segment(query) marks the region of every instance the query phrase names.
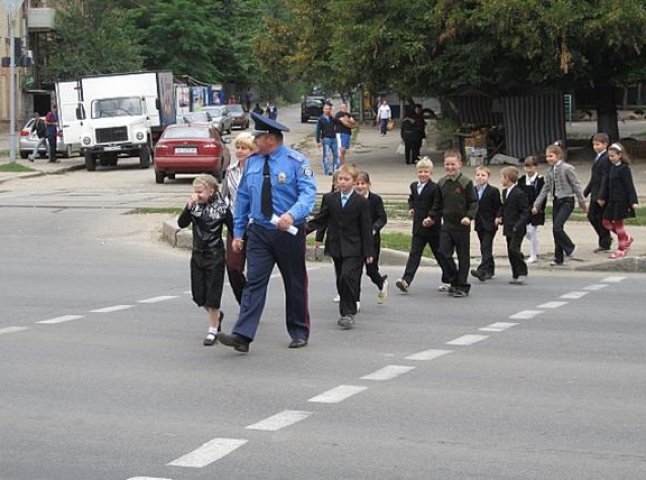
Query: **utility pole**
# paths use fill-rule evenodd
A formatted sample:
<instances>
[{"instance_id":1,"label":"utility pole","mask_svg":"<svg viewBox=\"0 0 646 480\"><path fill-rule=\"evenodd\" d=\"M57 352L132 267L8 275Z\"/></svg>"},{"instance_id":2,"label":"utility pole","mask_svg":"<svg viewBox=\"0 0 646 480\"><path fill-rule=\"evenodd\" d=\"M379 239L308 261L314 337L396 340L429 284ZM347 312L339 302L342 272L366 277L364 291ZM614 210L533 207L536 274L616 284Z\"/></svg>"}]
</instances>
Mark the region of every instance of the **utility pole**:
<instances>
[{"instance_id":1,"label":"utility pole","mask_svg":"<svg viewBox=\"0 0 646 480\"><path fill-rule=\"evenodd\" d=\"M9 86L9 114L10 118L9 133L10 162L15 164L16 158L16 80L15 76L16 68L14 27L15 13L21 6L24 0L4 0L8 16L8 33L10 45Z\"/></svg>"}]
</instances>

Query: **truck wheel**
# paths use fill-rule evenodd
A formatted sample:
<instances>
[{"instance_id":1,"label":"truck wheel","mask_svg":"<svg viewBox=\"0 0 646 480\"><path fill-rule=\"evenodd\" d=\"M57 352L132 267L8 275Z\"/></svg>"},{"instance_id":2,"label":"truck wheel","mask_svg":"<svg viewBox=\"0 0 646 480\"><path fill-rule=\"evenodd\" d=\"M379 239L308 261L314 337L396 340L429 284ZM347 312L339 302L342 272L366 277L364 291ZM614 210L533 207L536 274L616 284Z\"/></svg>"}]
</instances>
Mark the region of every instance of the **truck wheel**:
<instances>
[{"instance_id":1,"label":"truck wheel","mask_svg":"<svg viewBox=\"0 0 646 480\"><path fill-rule=\"evenodd\" d=\"M145 169L149 168L151 159L151 151L149 145L144 145L141 149L139 153L140 163L140 167L141 169Z\"/></svg>"},{"instance_id":2,"label":"truck wheel","mask_svg":"<svg viewBox=\"0 0 646 480\"><path fill-rule=\"evenodd\" d=\"M164 182L165 176L164 172L160 171L155 171L155 179L157 184L163 184Z\"/></svg>"},{"instance_id":3,"label":"truck wheel","mask_svg":"<svg viewBox=\"0 0 646 480\"><path fill-rule=\"evenodd\" d=\"M96 169L96 156L87 150L84 155L85 161L86 170L89 171L95 171Z\"/></svg>"},{"instance_id":4,"label":"truck wheel","mask_svg":"<svg viewBox=\"0 0 646 480\"><path fill-rule=\"evenodd\" d=\"M309 119L309 117L301 116L301 123L307 123Z\"/></svg>"},{"instance_id":5,"label":"truck wheel","mask_svg":"<svg viewBox=\"0 0 646 480\"><path fill-rule=\"evenodd\" d=\"M66 145L66 146L65 150L63 154L64 158L71 158L72 156L72 145Z\"/></svg>"}]
</instances>

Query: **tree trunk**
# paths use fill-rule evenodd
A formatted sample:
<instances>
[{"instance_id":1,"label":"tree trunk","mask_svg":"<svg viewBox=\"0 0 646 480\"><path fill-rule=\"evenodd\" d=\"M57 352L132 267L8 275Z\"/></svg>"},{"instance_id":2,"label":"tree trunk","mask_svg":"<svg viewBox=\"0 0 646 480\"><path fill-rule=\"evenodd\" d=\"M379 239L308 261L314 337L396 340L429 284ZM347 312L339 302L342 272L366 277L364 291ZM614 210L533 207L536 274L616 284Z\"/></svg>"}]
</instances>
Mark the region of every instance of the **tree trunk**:
<instances>
[{"instance_id":1,"label":"tree trunk","mask_svg":"<svg viewBox=\"0 0 646 480\"><path fill-rule=\"evenodd\" d=\"M597 86L595 90L597 102L597 131L601 133L605 133L609 135L611 142L619 140L618 117L617 112L616 91L614 87L610 86Z\"/></svg>"}]
</instances>

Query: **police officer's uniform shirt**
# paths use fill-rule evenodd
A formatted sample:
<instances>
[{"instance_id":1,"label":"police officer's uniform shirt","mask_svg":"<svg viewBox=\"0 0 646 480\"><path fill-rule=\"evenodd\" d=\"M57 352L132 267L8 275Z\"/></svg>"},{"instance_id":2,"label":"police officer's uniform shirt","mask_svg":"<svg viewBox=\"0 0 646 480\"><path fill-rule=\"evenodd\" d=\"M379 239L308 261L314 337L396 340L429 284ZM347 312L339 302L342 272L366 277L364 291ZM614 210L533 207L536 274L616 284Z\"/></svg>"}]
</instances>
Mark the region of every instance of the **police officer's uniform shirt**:
<instances>
[{"instance_id":1,"label":"police officer's uniform shirt","mask_svg":"<svg viewBox=\"0 0 646 480\"><path fill-rule=\"evenodd\" d=\"M270 169L273 213L279 216L287 212L293 217L295 226L303 224L313 208L316 196L316 183L307 158L298 152L282 144L280 147L270 154ZM270 218L265 217L262 213L262 192L264 155L254 154L247 159L238 190L234 220L234 237L239 238L243 236L249 221L268 229L278 228L270 222Z\"/></svg>"}]
</instances>

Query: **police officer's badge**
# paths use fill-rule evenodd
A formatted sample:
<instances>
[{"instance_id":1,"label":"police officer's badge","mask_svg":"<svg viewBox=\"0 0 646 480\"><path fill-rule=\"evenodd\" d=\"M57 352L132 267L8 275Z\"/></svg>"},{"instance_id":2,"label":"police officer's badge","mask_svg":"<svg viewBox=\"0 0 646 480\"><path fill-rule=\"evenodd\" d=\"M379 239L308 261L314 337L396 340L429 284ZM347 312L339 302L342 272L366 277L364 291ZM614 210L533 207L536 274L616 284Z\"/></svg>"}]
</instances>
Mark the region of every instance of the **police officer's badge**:
<instances>
[{"instance_id":1,"label":"police officer's badge","mask_svg":"<svg viewBox=\"0 0 646 480\"><path fill-rule=\"evenodd\" d=\"M309 167L304 167L303 170L303 174L308 177L312 177L313 175L313 170Z\"/></svg>"},{"instance_id":2,"label":"police officer's badge","mask_svg":"<svg viewBox=\"0 0 646 480\"><path fill-rule=\"evenodd\" d=\"M284 184L286 182L287 178L286 174L284 172L280 172L278 175L278 181L280 184Z\"/></svg>"}]
</instances>

